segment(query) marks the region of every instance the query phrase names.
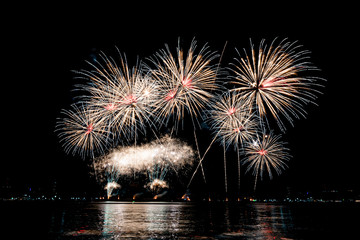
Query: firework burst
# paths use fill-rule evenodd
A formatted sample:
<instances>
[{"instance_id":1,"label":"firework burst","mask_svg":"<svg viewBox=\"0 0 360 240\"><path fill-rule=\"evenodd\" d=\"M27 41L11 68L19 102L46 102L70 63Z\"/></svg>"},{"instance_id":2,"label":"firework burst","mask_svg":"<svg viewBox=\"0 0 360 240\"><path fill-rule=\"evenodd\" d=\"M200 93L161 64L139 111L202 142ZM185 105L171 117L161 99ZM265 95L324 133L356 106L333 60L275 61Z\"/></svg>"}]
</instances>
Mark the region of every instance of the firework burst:
<instances>
[{"instance_id":1,"label":"firework burst","mask_svg":"<svg viewBox=\"0 0 360 240\"><path fill-rule=\"evenodd\" d=\"M147 126L153 126L151 119L153 106L156 96L157 90L157 86L143 70L142 63L138 62L132 69L128 66L126 58L120 54L120 66L117 65L115 61L104 54L100 54L102 61L96 64L89 64L95 69L92 71L83 70L79 72L82 77L90 80L89 84L78 85L79 88L88 92L90 96L83 96L82 98L88 105L97 110L95 113L100 118L104 119L108 122L108 126L117 138L124 137L129 141L136 138L139 131L145 133Z\"/></svg>"},{"instance_id":2,"label":"firework burst","mask_svg":"<svg viewBox=\"0 0 360 240\"><path fill-rule=\"evenodd\" d=\"M244 164L247 164L246 173L252 170L252 174L255 176L255 180L254 191L256 188L256 183L259 174L261 179L263 179L263 174L266 170L271 180L273 178L272 169L274 169L279 176L287 166L286 162L290 160L289 149L285 147L285 142L280 141L281 135L274 135L271 131L270 134L263 134L255 141L246 145L244 149L245 155Z\"/></svg>"},{"instance_id":3,"label":"firework burst","mask_svg":"<svg viewBox=\"0 0 360 240\"><path fill-rule=\"evenodd\" d=\"M83 158L88 155L93 157L95 152L103 153L106 148L107 143L106 138L107 132L104 123L101 119L94 117L93 110L87 108L83 105L79 107L75 105L72 105L73 110L63 110L62 113L66 116L57 122L56 129L59 132L60 142L63 142L63 146L66 152L69 153L75 154L79 153Z\"/></svg>"},{"instance_id":4,"label":"firework burst","mask_svg":"<svg viewBox=\"0 0 360 240\"><path fill-rule=\"evenodd\" d=\"M210 110L208 112L208 121L210 128L214 134L214 139L216 139L223 144L224 150L224 164L225 186L225 191L227 195L227 179L226 156L226 148L233 145L237 152L237 154L244 143L251 141L256 135L258 123L255 118L253 113L250 112L247 105L245 105L245 101L234 92L226 92L226 93L213 100L210 106ZM238 153L238 188L240 189L240 158Z\"/></svg>"},{"instance_id":5,"label":"firework burst","mask_svg":"<svg viewBox=\"0 0 360 240\"><path fill-rule=\"evenodd\" d=\"M159 90L160 96L156 104L156 110L159 123L167 125L170 118L173 117L176 125L183 117L186 110L192 118L196 118L205 106L213 96L212 92L218 88L215 82L217 75L217 65L212 65L211 61L218 57L218 55L208 50L207 44L200 50L198 54L195 53L196 47L196 41L192 41L190 48L185 56L183 51L179 45L177 49L177 55L175 58L166 44L166 49L160 50L151 61L155 66L153 70L150 70L153 77L159 84Z\"/></svg>"},{"instance_id":6,"label":"firework burst","mask_svg":"<svg viewBox=\"0 0 360 240\"><path fill-rule=\"evenodd\" d=\"M100 175L99 178L109 183L117 183L121 177L133 175L140 173L147 173L149 182L150 188L155 180L154 186L161 182L165 182L165 178L169 172L173 172L178 175L180 168L183 172L188 167L192 166L194 159L194 152L190 146L179 140L167 136L161 138L146 144L135 146L119 146L111 150L108 154L95 159L95 163L94 166ZM108 189L108 195L111 195L111 190ZM104 173L104 177L100 176Z\"/></svg>"},{"instance_id":7,"label":"firework burst","mask_svg":"<svg viewBox=\"0 0 360 240\"><path fill-rule=\"evenodd\" d=\"M258 123L253 113L249 109L245 103L247 103L234 92L228 92L217 98L213 101L208 112L208 122L211 130L214 132L215 138L222 142L223 140L226 144L226 146L233 145L236 147L243 144L245 142L251 141L256 135Z\"/></svg>"},{"instance_id":8,"label":"firework burst","mask_svg":"<svg viewBox=\"0 0 360 240\"><path fill-rule=\"evenodd\" d=\"M284 117L293 125L293 118L298 118L305 115L304 104L313 103L316 98L318 83L321 78L305 76L307 72L313 70L318 70L307 61L309 57L309 51L305 50L301 50L301 46L297 45L296 42L292 43L285 40L281 41L276 47L275 40L268 47L263 39L260 44L259 49L256 51L251 43L251 52L250 56L245 52L245 57L237 60L237 64L233 64L233 71L235 74L233 83L237 86L232 90L235 91L246 100L247 104L250 108L256 108L261 120L270 112L277 122L280 128L284 131L285 127L282 118Z\"/></svg>"},{"instance_id":9,"label":"firework burst","mask_svg":"<svg viewBox=\"0 0 360 240\"><path fill-rule=\"evenodd\" d=\"M255 191L258 175L262 179L265 172L272 179L274 170L278 175L287 167L286 163L290 158L288 150L278 136L271 134L258 134L261 127L263 132L275 121L282 131L286 131L284 121L293 125L294 119L306 116L305 106L316 101L321 78L309 76L316 68L308 61L310 53L295 42L290 42L285 39L277 43L275 39L269 46L262 39L257 50L251 42L251 51L238 59L230 66L233 74L230 78L233 85L231 90L221 88L217 80L223 73L219 64L212 63L220 56L215 52L211 52L206 44L198 50L196 41L192 41L188 50L184 51L179 41L176 51L172 52L167 45L150 58L149 66L138 60L134 66L129 67L125 55L120 54L120 61L116 61L103 53L99 53L99 61L87 62L92 69L77 71L78 77L87 80L76 87L83 93L71 110L62 110L64 117L57 122L56 130L66 152L83 156L101 156L93 161L94 170L104 175L102 179L106 178L109 197L114 189L120 188L118 182L121 176L132 176L138 173L146 174L149 189L155 192L169 187L167 173L174 173L178 176L179 170L189 168L194 162L194 154L198 153L199 162L187 186L188 188L200 165L206 183L202 162L214 142L218 141L223 145L224 157L225 190L227 194L226 150L233 145L238 155L238 186L240 190L240 147L245 157L242 164L247 165L246 172L252 172L255 177ZM171 135L176 132L180 123L184 124L188 117L191 118L197 151L193 151L189 146L168 136L159 139L157 131L165 127L171 127ZM207 149L201 157L196 131L204 117L214 134ZM137 144L138 136L145 135L150 129L157 140L147 144ZM102 155L110 145L115 148L106 155Z\"/></svg>"}]
</instances>

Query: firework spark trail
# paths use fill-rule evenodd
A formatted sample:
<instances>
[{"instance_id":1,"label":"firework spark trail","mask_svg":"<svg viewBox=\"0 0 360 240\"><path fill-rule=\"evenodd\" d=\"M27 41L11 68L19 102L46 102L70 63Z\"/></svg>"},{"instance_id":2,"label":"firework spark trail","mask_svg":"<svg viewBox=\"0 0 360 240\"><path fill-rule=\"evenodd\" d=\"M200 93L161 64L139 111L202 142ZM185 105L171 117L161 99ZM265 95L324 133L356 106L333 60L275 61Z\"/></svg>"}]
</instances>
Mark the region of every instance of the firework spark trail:
<instances>
[{"instance_id":1,"label":"firework spark trail","mask_svg":"<svg viewBox=\"0 0 360 240\"><path fill-rule=\"evenodd\" d=\"M101 119L94 117L93 110L88 108L83 105L79 107L73 104L72 106L73 110L63 110L62 112L65 116L64 118L58 119L56 129L59 133L60 142L63 142L63 146L66 153L79 154L84 158L89 155L94 158L94 152L103 153L106 147L107 143L105 137L107 134L104 123Z\"/></svg>"},{"instance_id":2,"label":"firework spark trail","mask_svg":"<svg viewBox=\"0 0 360 240\"><path fill-rule=\"evenodd\" d=\"M199 161L197 166L191 177L189 182L187 186L188 189L194 177L202 163L202 162L210 149L214 142L215 142L217 135L216 135L211 142L208 147L205 151L203 155Z\"/></svg>"},{"instance_id":3,"label":"firework spark trail","mask_svg":"<svg viewBox=\"0 0 360 240\"><path fill-rule=\"evenodd\" d=\"M241 175L241 166L240 155L240 151L239 146L237 146L236 151L237 155L237 159L238 173L238 192L240 195L240 188L241 180L240 182L241 178L240 179ZM240 200L240 196L238 196L238 201Z\"/></svg>"},{"instance_id":4,"label":"firework spark trail","mask_svg":"<svg viewBox=\"0 0 360 240\"><path fill-rule=\"evenodd\" d=\"M225 140L223 140L223 151L224 167L224 173L225 189L225 197L226 201L228 200L227 196L228 192L227 174L227 168L226 157L226 153Z\"/></svg>"},{"instance_id":5,"label":"firework spark trail","mask_svg":"<svg viewBox=\"0 0 360 240\"><path fill-rule=\"evenodd\" d=\"M308 71L318 70L311 63L306 60L309 58L309 51L301 50L301 46L286 41L286 38L276 46L275 39L269 47L265 44L265 40L261 41L257 52L251 42L251 53L250 57L245 50L245 58L238 59L232 70L235 74L233 83L238 86L231 91L235 91L247 101L248 106L252 109L257 109L261 120L270 113L274 118L281 129L285 132L285 126L282 120L283 117L293 125L293 118L305 117L306 112L303 107L309 103L313 103L316 98L316 94L320 93L316 88L322 85L318 83L321 78L305 76Z\"/></svg>"},{"instance_id":6,"label":"firework spark trail","mask_svg":"<svg viewBox=\"0 0 360 240\"><path fill-rule=\"evenodd\" d=\"M280 141L281 135L274 135L271 131L270 134L263 133L257 140L252 143L247 144L244 149L245 154L245 158L242 164L248 164L245 172L252 170L252 174L256 176L255 177L254 191L256 190L256 186L258 177L259 174L261 179L263 179L263 174L266 170L271 180L273 178L272 169L274 169L279 176L287 166L286 162L290 160L291 157L289 153L289 149L285 147L285 142Z\"/></svg>"},{"instance_id":7,"label":"firework spark trail","mask_svg":"<svg viewBox=\"0 0 360 240\"><path fill-rule=\"evenodd\" d=\"M256 136L258 124L254 115L249 109L244 100L240 98L235 92L227 92L214 100L207 113L208 117L208 124L213 132L216 133L216 137L224 146L224 167L225 187L225 191L227 195L227 180L226 157L226 149L232 144L237 151L246 142L252 141L252 139ZM240 189L240 157L238 157L238 189Z\"/></svg>"},{"instance_id":8,"label":"firework spark trail","mask_svg":"<svg viewBox=\"0 0 360 240\"><path fill-rule=\"evenodd\" d=\"M237 94L233 92L227 92L213 99L209 105L209 110L206 111L208 125L214 134L213 140L204 154L200 161L201 164L207 152L210 148L214 141L218 141L224 144L224 148L228 148L231 144L236 149L246 142L250 141L256 136L257 130L258 122L254 114L250 112L243 99L239 98ZM188 186L190 185L193 178L198 169L197 168L189 182ZM241 161L239 157L237 161Z\"/></svg>"}]
</instances>

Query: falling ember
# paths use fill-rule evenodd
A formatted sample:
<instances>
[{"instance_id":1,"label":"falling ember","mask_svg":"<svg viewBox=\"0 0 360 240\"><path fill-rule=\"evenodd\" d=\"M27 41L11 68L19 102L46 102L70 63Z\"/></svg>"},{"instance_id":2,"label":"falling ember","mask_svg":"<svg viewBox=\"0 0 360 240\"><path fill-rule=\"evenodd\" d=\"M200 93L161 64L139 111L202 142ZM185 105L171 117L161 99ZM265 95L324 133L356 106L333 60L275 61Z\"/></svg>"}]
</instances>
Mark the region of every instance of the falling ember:
<instances>
[{"instance_id":1,"label":"falling ember","mask_svg":"<svg viewBox=\"0 0 360 240\"><path fill-rule=\"evenodd\" d=\"M87 131L85 132L85 136L86 135L90 134L93 130L93 125L91 122L87 127Z\"/></svg>"},{"instance_id":2,"label":"falling ember","mask_svg":"<svg viewBox=\"0 0 360 240\"><path fill-rule=\"evenodd\" d=\"M227 115L231 115L235 113L236 112L236 108L232 107L233 108L229 108L227 112Z\"/></svg>"},{"instance_id":3,"label":"falling ember","mask_svg":"<svg viewBox=\"0 0 360 240\"><path fill-rule=\"evenodd\" d=\"M172 89L174 90L170 90L168 94L166 95L165 99L166 101L170 101L172 98L173 100L176 95L177 91L176 89Z\"/></svg>"},{"instance_id":4,"label":"falling ember","mask_svg":"<svg viewBox=\"0 0 360 240\"><path fill-rule=\"evenodd\" d=\"M131 105L132 104L137 103L137 99L134 95L130 94L130 95L124 97L124 100L121 102L127 105Z\"/></svg>"},{"instance_id":5,"label":"falling ember","mask_svg":"<svg viewBox=\"0 0 360 240\"><path fill-rule=\"evenodd\" d=\"M187 88L192 88L192 79L187 77L184 77L182 81L183 86Z\"/></svg>"},{"instance_id":6,"label":"falling ember","mask_svg":"<svg viewBox=\"0 0 360 240\"><path fill-rule=\"evenodd\" d=\"M257 153L263 156L267 154L267 151L263 149L262 149L257 152Z\"/></svg>"}]
</instances>

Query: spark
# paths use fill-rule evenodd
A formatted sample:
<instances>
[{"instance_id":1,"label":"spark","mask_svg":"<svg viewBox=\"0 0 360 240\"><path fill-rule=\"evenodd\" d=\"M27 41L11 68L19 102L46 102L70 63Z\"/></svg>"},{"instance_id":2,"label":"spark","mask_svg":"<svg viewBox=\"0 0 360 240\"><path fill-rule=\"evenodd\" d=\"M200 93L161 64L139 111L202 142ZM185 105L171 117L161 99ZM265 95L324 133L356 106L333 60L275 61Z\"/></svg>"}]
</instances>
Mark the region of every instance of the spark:
<instances>
[{"instance_id":1,"label":"spark","mask_svg":"<svg viewBox=\"0 0 360 240\"><path fill-rule=\"evenodd\" d=\"M192 88L192 79L187 77L184 77L182 81L182 85L186 88Z\"/></svg>"},{"instance_id":2,"label":"spark","mask_svg":"<svg viewBox=\"0 0 360 240\"><path fill-rule=\"evenodd\" d=\"M235 113L236 112L236 108L232 107L231 107L227 110L226 114L229 115L231 115Z\"/></svg>"},{"instance_id":3,"label":"spark","mask_svg":"<svg viewBox=\"0 0 360 240\"><path fill-rule=\"evenodd\" d=\"M104 107L105 109L109 111L113 111L117 109L117 105L114 103L110 103L105 106Z\"/></svg>"},{"instance_id":4,"label":"spark","mask_svg":"<svg viewBox=\"0 0 360 240\"><path fill-rule=\"evenodd\" d=\"M170 101L170 100L174 99L177 93L177 89L172 89L174 90L170 90L166 96L165 99L166 101Z\"/></svg>"},{"instance_id":5,"label":"spark","mask_svg":"<svg viewBox=\"0 0 360 240\"><path fill-rule=\"evenodd\" d=\"M262 149L257 152L257 153L263 156L267 154L267 151L263 149Z\"/></svg>"},{"instance_id":6,"label":"spark","mask_svg":"<svg viewBox=\"0 0 360 240\"><path fill-rule=\"evenodd\" d=\"M89 123L87 127L86 126L87 129L85 133L85 135L86 135L90 134L93 130L94 128L92 123Z\"/></svg>"}]
</instances>

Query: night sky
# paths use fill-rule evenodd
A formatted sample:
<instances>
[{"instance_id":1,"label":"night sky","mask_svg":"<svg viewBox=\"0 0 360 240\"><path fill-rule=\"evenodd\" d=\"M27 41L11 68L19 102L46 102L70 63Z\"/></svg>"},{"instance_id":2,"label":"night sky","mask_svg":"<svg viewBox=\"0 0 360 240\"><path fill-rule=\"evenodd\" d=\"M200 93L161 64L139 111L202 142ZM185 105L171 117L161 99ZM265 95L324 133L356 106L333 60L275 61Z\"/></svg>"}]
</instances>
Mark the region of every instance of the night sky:
<instances>
[{"instance_id":1,"label":"night sky","mask_svg":"<svg viewBox=\"0 0 360 240\"><path fill-rule=\"evenodd\" d=\"M359 130L358 125L358 68L359 44L357 35L358 29L351 6L333 6L325 8L306 5L285 9L276 6L218 6L199 8L183 5L168 11L146 6L91 6L75 9L71 6L40 6L18 11L6 22L2 34L2 60L2 95L3 111L1 115L3 141L0 174L0 186L8 184L24 189L29 187L47 189L55 180L60 189L72 191L87 191L94 185L87 173L87 161L65 154L54 131L61 109L68 109L77 93L72 91L74 84L79 83L72 70L90 69L85 62L103 50L109 56L117 57L116 47L127 56L129 64L135 63L137 57L143 59L152 55L167 43L174 50L179 36L188 47L194 36L200 46L208 42L210 49L220 53L227 42L222 62L225 67L237 55L235 49L249 48L249 37L257 44L264 38L270 41L277 37L297 41L311 52L311 62L321 70L316 76L327 79L317 102L318 106L308 105L306 119L295 120L295 127L287 123L288 129L282 139L287 142L293 157L287 170L279 177L275 177L273 181L265 181L259 185L259 189L284 190L287 186L302 189L312 189L336 186L343 188L359 188L359 170L356 166L359 159L357 155ZM213 166L209 166L209 180L219 184L218 189L223 188L223 169ZM208 160L222 164L222 148L216 145L214 152L218 151L220 158ZM244 178L244 186L252 188L251 175ZM229 181L236 181L234 172ZM275 125L275 133L282 133ZM191 137L193 129L188 129ZM194 187L202 187L198 182Z\"/></svg>"}]
</instances>

